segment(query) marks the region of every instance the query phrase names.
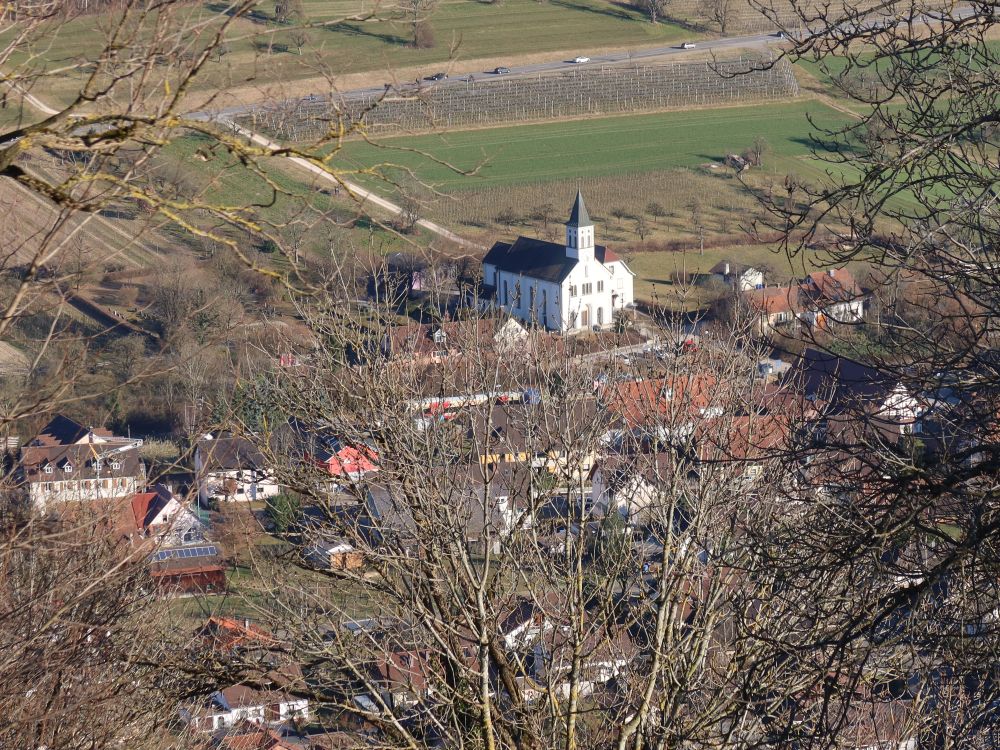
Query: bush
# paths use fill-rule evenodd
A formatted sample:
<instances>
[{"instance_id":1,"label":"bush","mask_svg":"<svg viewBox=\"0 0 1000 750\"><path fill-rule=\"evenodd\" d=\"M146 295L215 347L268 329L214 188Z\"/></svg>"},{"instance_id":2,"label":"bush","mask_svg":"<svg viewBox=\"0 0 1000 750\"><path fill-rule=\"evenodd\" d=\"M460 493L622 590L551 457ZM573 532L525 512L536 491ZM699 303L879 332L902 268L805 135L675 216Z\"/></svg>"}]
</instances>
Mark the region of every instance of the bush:
<instances>
[{"instance_id":1,"label":"bush","mask_svg":"<svg viewBox=\"0 0 1000 750\"><path fill-rule=\"evenodd\" d=\"M286 533L298 519L301 507L301 502L299 498L288 493L281 493L267 500L267 510L275 524L276 529L281 533Z\"/></svg>"}]
</instances>

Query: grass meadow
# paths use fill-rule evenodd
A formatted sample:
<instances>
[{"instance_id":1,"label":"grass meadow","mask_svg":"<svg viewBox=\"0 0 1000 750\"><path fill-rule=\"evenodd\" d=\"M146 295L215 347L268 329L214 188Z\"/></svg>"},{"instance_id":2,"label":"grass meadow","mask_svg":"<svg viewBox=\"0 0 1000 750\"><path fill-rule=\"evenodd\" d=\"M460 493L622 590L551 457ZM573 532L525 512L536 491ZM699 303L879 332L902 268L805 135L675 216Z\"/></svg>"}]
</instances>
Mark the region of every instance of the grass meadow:
<instances>
[{"instance_id":1,"label":"grass meadow","mask_svg":"<svg viewBox=\"0 0 1000 750\"><path fill-rule=\"evenodd\" d=\"M697 167L708 162L721 162L728 153L739 153L759 137L767 139L773 156L781 160L809 158L815 145L807 113L820 125L834 127L847 123L847 116L817 101L800 101L753 106L723 107L663 113L576 120L542 124L383 139L376 145L360 142L344 143L342 158L350 167L380 171L394 180L411 171L440 191L453 192L529 182L554 182L607 175Z\"/></svg>"}]
</instances>

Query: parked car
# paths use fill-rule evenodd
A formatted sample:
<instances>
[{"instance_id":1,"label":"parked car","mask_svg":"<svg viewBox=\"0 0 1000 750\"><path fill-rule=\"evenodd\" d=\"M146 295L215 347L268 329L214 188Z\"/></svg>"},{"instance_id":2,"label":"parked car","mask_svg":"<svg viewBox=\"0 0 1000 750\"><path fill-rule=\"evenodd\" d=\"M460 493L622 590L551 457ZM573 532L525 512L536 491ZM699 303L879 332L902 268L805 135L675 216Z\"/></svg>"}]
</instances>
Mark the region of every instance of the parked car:
<instances>
[{"instance_id":1,"label":"parked car","mask_svg":"<svg viewBox=\"0 0 1000 750\"><path fill-rule=\"evenodd\" d=\"M590 58L585 56L577 56L571 61L578 64L582 63L586 63L590 61Z\"/></svg>"},{"instance_id":2,"label":"parked car","mask_svg":"<svg viewBox=\"0 0 1000 750\"><path fill-rule=\"evenodd\" d=\"M686 42L681 45L681 48L686 50L689 49L694 49L696 46L696 44L692 42Z\"/></svg>"},{"instance_id":3,"label":"parked car","mask_svg":"<svg viewBox=\"0 0 1000 750\"><path fill-rule=\"evenodd\" d=\"M509 68L501 66L495 68L492 72L498 75L508 74L511 72Z\"/></svg>"},{"instance_id":4,"label":"parked car","mask_svg":"<svg viewBox=\"0 0 1000 750\"><path fill-rule=\"evenodd\" d=\"M447 74L443 72L439 72L432 75L426 77L425 80L434 81L438 81L443 80L447 78Z\"/></svg>"}]
</instances>

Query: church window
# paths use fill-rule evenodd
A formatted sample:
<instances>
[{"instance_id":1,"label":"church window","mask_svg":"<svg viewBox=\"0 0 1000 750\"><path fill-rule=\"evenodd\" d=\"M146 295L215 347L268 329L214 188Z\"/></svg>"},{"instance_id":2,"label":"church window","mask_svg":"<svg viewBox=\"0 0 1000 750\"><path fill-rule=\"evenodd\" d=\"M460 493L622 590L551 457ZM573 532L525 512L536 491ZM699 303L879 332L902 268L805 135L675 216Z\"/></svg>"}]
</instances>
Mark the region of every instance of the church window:
<instances>
[{"instance_id":1,"label":"church window","mask_svg":"<svg viewBox=\"0 0 1000 750\"><path fill-rule=\"evenodd\" d=\"M603 317L603 307L597 307L597 324L602 326L604 322Z\"/></svg>"},{"instance_id":2,"label":"church window","mask_svg":"<svg viewBox=\"0 0 1000 750\"><path fill-rule=\"evenodd\" d=\"M535 286L532 286L530 290L530 303L529 310L534 311L536 306L536 295L537 291Z\"/></svg>"},{"instance_id":3,"label":"church window","mask_svg":"<svg viewBox=\"0 0 1000 750\"><path fill-rule=\"evenodd\" d=\"M510 302L508 282L505 280L503 283L503 304L507 305Z\"/></svg>"},{"instance_id":4,"label":"church window","mask_svg":"<svg viewBox=\"0 0 1000 750\"><path fill-rule=\"evenodd\" d=\"M592 294L592 287L593 287L592 283L584 283L582 286L582 292L584 296Z\"/></svg>"},{"instance_id":5,"label":"church window","mask_svg":"<svg viewBox=\"0 0 1000 750\"><path fill-rule=\"evenodd\" d=\"M577 296L577 287L574 285L570 285L569 290L569 295L571 298Z\"/></svg>"},{"instance_id":6,"label":"church window","mask_svg":"<svg viewBox=\"0 0 1000 750\"><path fill-rule=\"evenodd\" d=\"M514 307L516 308L520 307L521 303L521 286L520 281L515 283L515 288Z\"/></svg>"},{"instance_id":7,"label":"church window","mask_svg":"<svg viewBox=\"0 0 1000 750\"><path fill-rule=\"evenodd\" d=\"M604 282L602 281L598 281L597 284L597 292L600 293L604 291Z\"/></svg>"}]
</instances>

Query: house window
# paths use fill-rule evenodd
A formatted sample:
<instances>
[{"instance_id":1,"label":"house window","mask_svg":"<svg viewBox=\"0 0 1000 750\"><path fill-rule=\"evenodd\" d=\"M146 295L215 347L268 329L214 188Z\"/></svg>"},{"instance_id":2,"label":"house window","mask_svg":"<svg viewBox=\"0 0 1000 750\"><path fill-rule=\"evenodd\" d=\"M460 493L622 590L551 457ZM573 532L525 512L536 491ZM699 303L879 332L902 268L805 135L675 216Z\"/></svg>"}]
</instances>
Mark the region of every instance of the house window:
<instances>
[{"instance_id":1,"label":"house window","mask_svg":"<svg viewBox=\"0 0 1000 750\"><path fill-rule=\"evenodd\" d=\"M542 292L542 319L543 325L547 325L547 290L543 289Z\"/></svg>"},{"instance_id":2,"label":"house window","mask_svg":"<svg viewBox=\"0 0 1000 750\"><path fill-rule=\"evenodd\" d=\"M569 290L569 295L571 298L577 296L577 287L574 285L570 285Z\"/></svg>"},{"instance_id":3,"label":"house window","mask_svg":"<svg viewBox=\"0 0 1000 750\"><path fill-rule=\"evenodd\" d=\"M521 303L521 286L520 281L515 283L515 290L514 307L516 308L520 307Z\"/></svg>"},{"instance_id":4,"label":"house window","mask_svg":"<svg viewBox=\"0 0 1000 750\"><path fill-rule=\"evenodd\" d=\"M530 311L534 311L536 307L536 294L537 290L535 286L530 287L529 308Z\"/></svg>"},{"instance_id":5,"label":"house window","mask_svg":"<svg viewBox=\"0 0 1000 750\"><path fill-rule=\"evenodd\" d=\"M582 294L585 296L592 294L592 287L593 287L592 283L584 283L582 286Z\"/></svg>"},{"instance_id":6,"label":"house window","mask_svg":"<svg viewBox=\"0 0 1000 750\"><path fill-rule=\"evenodd\" d=\"M598 281L597 284L597 292L600 293L604 291L604 282L602 281Z\"/></svg>"},{"instance_id":7,"label":"house window","mask_svg":"<svg viewBox=\"0 0 1000 750\"><path fill-rule=\"evenodd\" d=\"M602 326L604 322L603 317L603 307L597 307L597 324Z\"/></svg>"},{"instance_id":8,"label":"house window","mask_svg":"<svg viewBox=\"0 0 1000 750\"><path fill-rule=\"evenodd\" d=\"M121 469L121 463L117 461L113 461L111 465L112 470L116 470L116 471Z\"/></svg>"}]
</instances>

